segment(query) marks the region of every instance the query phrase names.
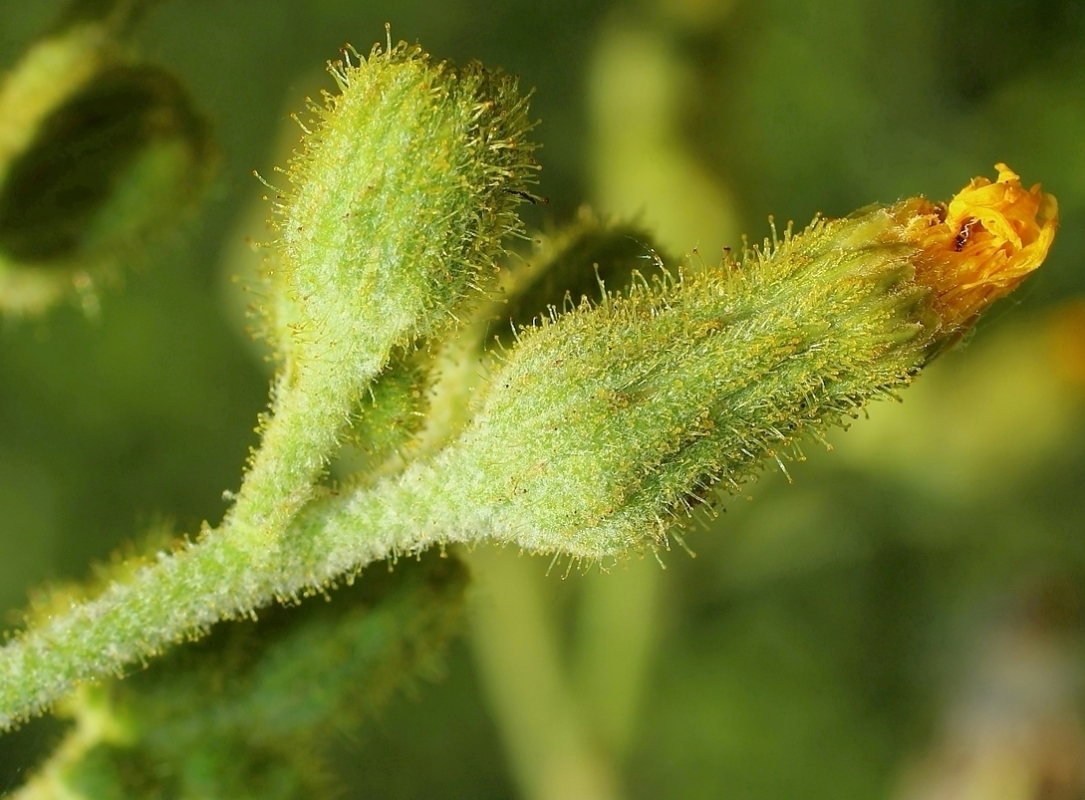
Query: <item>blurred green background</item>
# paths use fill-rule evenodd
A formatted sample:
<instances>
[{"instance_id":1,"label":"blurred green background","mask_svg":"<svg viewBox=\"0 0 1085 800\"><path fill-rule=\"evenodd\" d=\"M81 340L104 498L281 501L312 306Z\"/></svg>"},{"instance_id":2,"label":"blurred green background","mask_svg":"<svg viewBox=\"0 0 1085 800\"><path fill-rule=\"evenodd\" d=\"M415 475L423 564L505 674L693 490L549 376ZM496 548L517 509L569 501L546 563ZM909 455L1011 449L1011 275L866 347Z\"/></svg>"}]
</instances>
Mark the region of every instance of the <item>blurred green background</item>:
<instances>
[{"instance_id":1,"label":"blurred green background","mask_svg":"<svg viewBox=\"0 0 1085 800\"><path fill-rule=\"evenodd\" d=\"M189 533L224 513L223 489L235 489L267 394L268 366L244 336L243 300L231 280L246 238L270 235L251 221L262 189L250 172L271 175L305 96L331 84L319 70L348 41L364 53L391 22L393 38L419 42L437 57L504 67L533 88L545 207L526 211L536 229L570 220L581 205L640 217L671 251L712 263L722 248L767 234L766 216L797 223L919 193L943 199L1000 160L1059 198L1062 228L1047 264L985 321L972 341L935 364L898 403L873 407L869 416L788 466L794 485L772 470L714 521L698 520L685 539L697 558L677 549L661 556L586 576L512 554L503 568L476 554L477 569L514 571L546 600L541 625L555 637L556 663L586 741L613 777L609 796L635 798L1085 798L1084 590L1085 580L1085 272L1079 253L1085 214L1085 6L1073 0L840 0L626 0L619 2L349 2L345 0L164 0L150 11L134 37L139 54L176 72L211 121L222 158L218 177L201 211L132 266L121 287L104 292L98 320L68 306L35 320L0 319L0 605L17 625L29 586L77 577L162 519ZM549 797L518 758L500 707L500 658L487 659L484 633L452 648L444 681L399 699L361 729L336 732L336 761L346 797ZM63 4L0 0L0 64L8 68ZM0 792L13 787L58 734L46 719L0 740ZM487 626L487 605L502 604L493 581L478 590L473 613ZM621 711L593 713L610 695ZM532 664L514 667L530 687Z\"/></svg>"}]
</instances>

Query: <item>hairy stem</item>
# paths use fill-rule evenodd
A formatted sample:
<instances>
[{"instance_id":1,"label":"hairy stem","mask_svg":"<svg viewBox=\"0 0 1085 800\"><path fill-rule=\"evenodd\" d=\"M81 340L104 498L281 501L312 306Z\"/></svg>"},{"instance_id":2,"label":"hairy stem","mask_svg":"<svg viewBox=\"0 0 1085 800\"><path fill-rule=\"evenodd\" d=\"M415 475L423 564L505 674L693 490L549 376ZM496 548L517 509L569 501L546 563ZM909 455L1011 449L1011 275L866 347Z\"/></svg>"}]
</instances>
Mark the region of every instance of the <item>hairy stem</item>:
<instances>
[{"instance_id":1,"label":"hairy stem","mask_svg":"<svg viewBox=\"0 0 1085 800\"><path fill-rule=\"evenodd\" d=\"M441 538L442 531L429 520L418 518L407 495L363 493L333 510L318 502L295 526L294 535L285 537L279 556L258 568L249 561L247 542L236 538L228 528L208 532L196 543L184 543L174 554L161 553L156 561L138 568L127 581L113 583L96 599L73 606L66 615L50 619L0 650L0 728L6 728L47 706L81 681L121 673L127 665L154 655L175 642L199 635L215 622L247 614L277 598L295 598L321 588L343 574L400 551L419 549Z\"/></svg>"}]
</instances>

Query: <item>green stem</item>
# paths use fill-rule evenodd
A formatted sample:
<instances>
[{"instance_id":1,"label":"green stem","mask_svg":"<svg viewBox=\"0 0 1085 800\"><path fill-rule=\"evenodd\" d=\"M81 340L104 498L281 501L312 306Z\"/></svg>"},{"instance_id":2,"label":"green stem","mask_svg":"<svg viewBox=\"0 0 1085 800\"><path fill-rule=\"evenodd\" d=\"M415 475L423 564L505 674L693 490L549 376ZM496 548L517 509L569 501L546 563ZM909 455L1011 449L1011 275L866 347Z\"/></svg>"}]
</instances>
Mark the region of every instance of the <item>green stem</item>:
<instances>
[{"instance_id":1,"label":"green stem","mask_svg":"<svg viewBox=\"0 0 1085 800\"><path fill-rule=\"evenodd\" d=\"M301 520L295 535L284 537L278 557L255 564L250 560L251 542L228 527L206 533L198 543L186 543L173 554L161 554L156 562L139 567L126 582L113 582L97 599L72 606L71 610L30 630L0 650L0 730L50 705L82 681L122 672L127 665L146 658L183 639L195 637L219 620L245 615L277 598L293 598L321 588L340 575L401 550L419 549L441 537L438 529L413 516L409 497L400 493L400 503L384 507L389 498L365 492L334 512L317 505L313 513ZM428 532L428 540L417 532Z\"/></svg>"},{"instance_id":2,"label":"green stem","mask_svg":"<svg viewBox=\"0 0 1085 800\"><path fill-rule=\"evenodd\" d=\"M654 558L641 558L622 565L606 573L598 572L584 577L576 613L576 631L571 668L579 703L595 735L615 764L622 764L629 754L660 636L660 610L664 571Z\"/></svg>"},{"instance_id":3,"label":"green stem","mask_svg":"<svg viewBox=\"0 0 1085 800\"><path fill-rule=\"evenodd\" d=\"M598 800L618 800L622 795L618 787L617 772L604 747L599 747L586 724L562 662L556 625L545 596L539 561L494 548L480 548L467 555L475 585L472 621L472 639L477 663L516 778L527 800L560 800L571 797Z\"/></svg>"},{"instance_id":4,"label":"green stem","mask_svg":"<svg viewBox=\"0 0 1085 800\"><path fill-rule=\"evenodd\" d=\"M348 426L354 400L350 381L327 380L341 375L313 375L305 386L289 385L289 376L285 373L279 376L273 415L266 423L259 449L255 452L234 505L221 526L231 531L231 537L238 547L245 549L251 562L265 564L274 562L284 534L291 521L314 496L316 485L329 459L338 449L343 432ZM363 385L377 375L386 358L386 353L356 371Z\"/></svg>"}]
</instances>

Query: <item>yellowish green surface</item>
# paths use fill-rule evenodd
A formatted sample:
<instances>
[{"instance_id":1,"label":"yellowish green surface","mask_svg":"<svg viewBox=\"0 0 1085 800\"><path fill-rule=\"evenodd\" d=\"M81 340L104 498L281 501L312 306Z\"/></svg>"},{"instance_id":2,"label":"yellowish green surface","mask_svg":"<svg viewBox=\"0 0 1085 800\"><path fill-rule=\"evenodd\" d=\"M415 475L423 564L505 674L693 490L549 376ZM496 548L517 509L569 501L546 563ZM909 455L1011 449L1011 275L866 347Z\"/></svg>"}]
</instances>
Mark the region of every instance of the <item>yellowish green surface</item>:
<instances>
[{"instance_id":1,"label":"yellowish green surface","mask_svg":"<svg viewBox=\"0 0 1085 800\"><path fill-rule=\"evenodd\" d=\"M1081 787L1081 587L1085 582L1081 499L1085 386L1085 273L1078 265L1085 172L1080 145L1085 21L1075 4L910 2L556 3L365 5L338 1L195 4L174 0L152 7L133 36L136 49L174 72L212 123L221 161L215 185L178 232L132 254L122 282L99 292L100 313L89 321L77 297L39 319L5 318L0 333L0 601L15 610L42 579L81 578L126 540L160 524L191 533L224 515L223 489L236 489L266 396L266 368L241 335L232 275L247 269L232 253L244 237L271 238L265 227L238 223L266 190L250 176L254 167L276 184L287 113L329 81L317 69L347 39L365 52L390 20L394 37L420 42L437 57L502 66L532 87L545 207L525 211L531 226L568 222L582 202L641 217L663 249L709 263L744 230L761 239L767 214L800 222L922 192L941 199L1001 159L1060 198L1062 231L1047 265L962 348L942 359L895 403L879 403L849 431L803 447L808 460L787 463L793 486L775 470L725 504L726 514L685 534L695 560L680 549L615 567L611 574L585 574L539 559L476 551L472 642L452 646L444 676L347 731L330 722L329 769L347 796L562 797L582 785L599 797L928 797L935 785L1009 787L1025 798L1041 783ZM41 719L0 740L0 790L16 786L58 734L56 724ZM0 58L8 65L48 23L58 3L34 3L0 9Z\"/></svg>"}]
</instances>

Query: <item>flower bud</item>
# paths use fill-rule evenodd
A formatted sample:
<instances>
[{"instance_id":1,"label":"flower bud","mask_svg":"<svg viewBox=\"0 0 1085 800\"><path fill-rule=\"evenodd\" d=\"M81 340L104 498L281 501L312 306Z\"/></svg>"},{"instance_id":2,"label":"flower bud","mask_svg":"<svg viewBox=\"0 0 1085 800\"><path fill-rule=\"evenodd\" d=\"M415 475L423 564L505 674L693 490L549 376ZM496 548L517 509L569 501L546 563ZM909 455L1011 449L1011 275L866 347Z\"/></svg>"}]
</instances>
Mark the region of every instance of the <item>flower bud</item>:
<instances>
[{"instance_id":1,"label":"flower bud","mask_svg":"<svg viewBox=\"0 0 1085 800\"><path fill-rule=\"evenodd\" d=\"M263 438L225 525L243 530L254 559L270 558L270 544L283 534L292 516L307 502L329 459L333 457L394 350L436 333L455 319L456 306L496 262L505 235L520 229L516 208L535 172L526 99L519 94L515 80L471 64L459 71L446 63L434 63L418 48L401 44L353 61L344 50L344 61L329 67L341 92L310 108L316 120L302 124L306 134L286 173L292 188L277 201L278 248L268 272L271 293L264 309L284 366L273 390L271 414L263 423Z\"/></svg>"},{"instance_id":2,"label":"flower bud","mask_svg":"<svg viewBox=\"0 0 1085 800\"><path fill-rule=\"evenodd\" d=\"M998 185L975 181L944 210L921 199L864 210L842 220L818 219L802 233L745 254L742 261L674 279L666 273L594 306L587 304L526 330L497 373L477 419L437 471L455 478L444 489L463 509L464 523L529 549L596 558L663 541L669 522L708 498L717 483L733 488L752 478L766 459L781 460L801 438L857 413L870 399L889 395L907 384L931 355L995 298L1007 292L1042 261L1054 231L1053 202L1035 190L1025 194L1005 168ZM960 238L963 224L971 224L968 242Z\"/></svg>"},{"instance_id":3,"label":"flower bud","mask_svg":"<svg viewBox=\"0 0 1085 800\"><path fill-rule=\"evenodd\" d=\"M523 266L510 268L504 290L505 302L495 317L494 336L503 347L512 346L516 330L532 324L537 319L548 315L551 308L559 309L577 305L584 299L598 299L605 287L618 288L627 286L635 273L662 260L653 235L637 224L598 217L583 207L574 222L550 234L539 238L533 251L523 256Z\"/></svg>"},{"instance_id":4,"label":"flower bud","mask_svg":"<svg viewBox=\"0 0 1085 800\"><path fill-rule=\"evenodd\" d=\"M317 119L287 173L293 188L278 207L282 262L277 290L285 294L293 341L288 344L288 360L332 365L361 392L395 346L432 333L452 319L453 309L501 254L503 236L521 227L515 210L534 171L526 99L519 95L515 80L471 64L459 71L446 63L435 64L418 48L401 44L384 52L375 47L370 57L329 67L342 92L311 108Z\"/></svg>"},{"instance_id":5,"label":"flower bud","mask_svg":"<svg viewBox=\"0 0 1085 800\"><path fill-rule=\"evenodd\" d=\"M176 224L206 187L215 158L206 123L193 107L185 88L166 70L120 57L110 22L79 22L40 40L0 83L0 311L18 314L38 313L76 289L82 293L85 306L93 309L92 281L109 276L117 264L135 252L134 244Z\"/></svg>"}]
</instances>

